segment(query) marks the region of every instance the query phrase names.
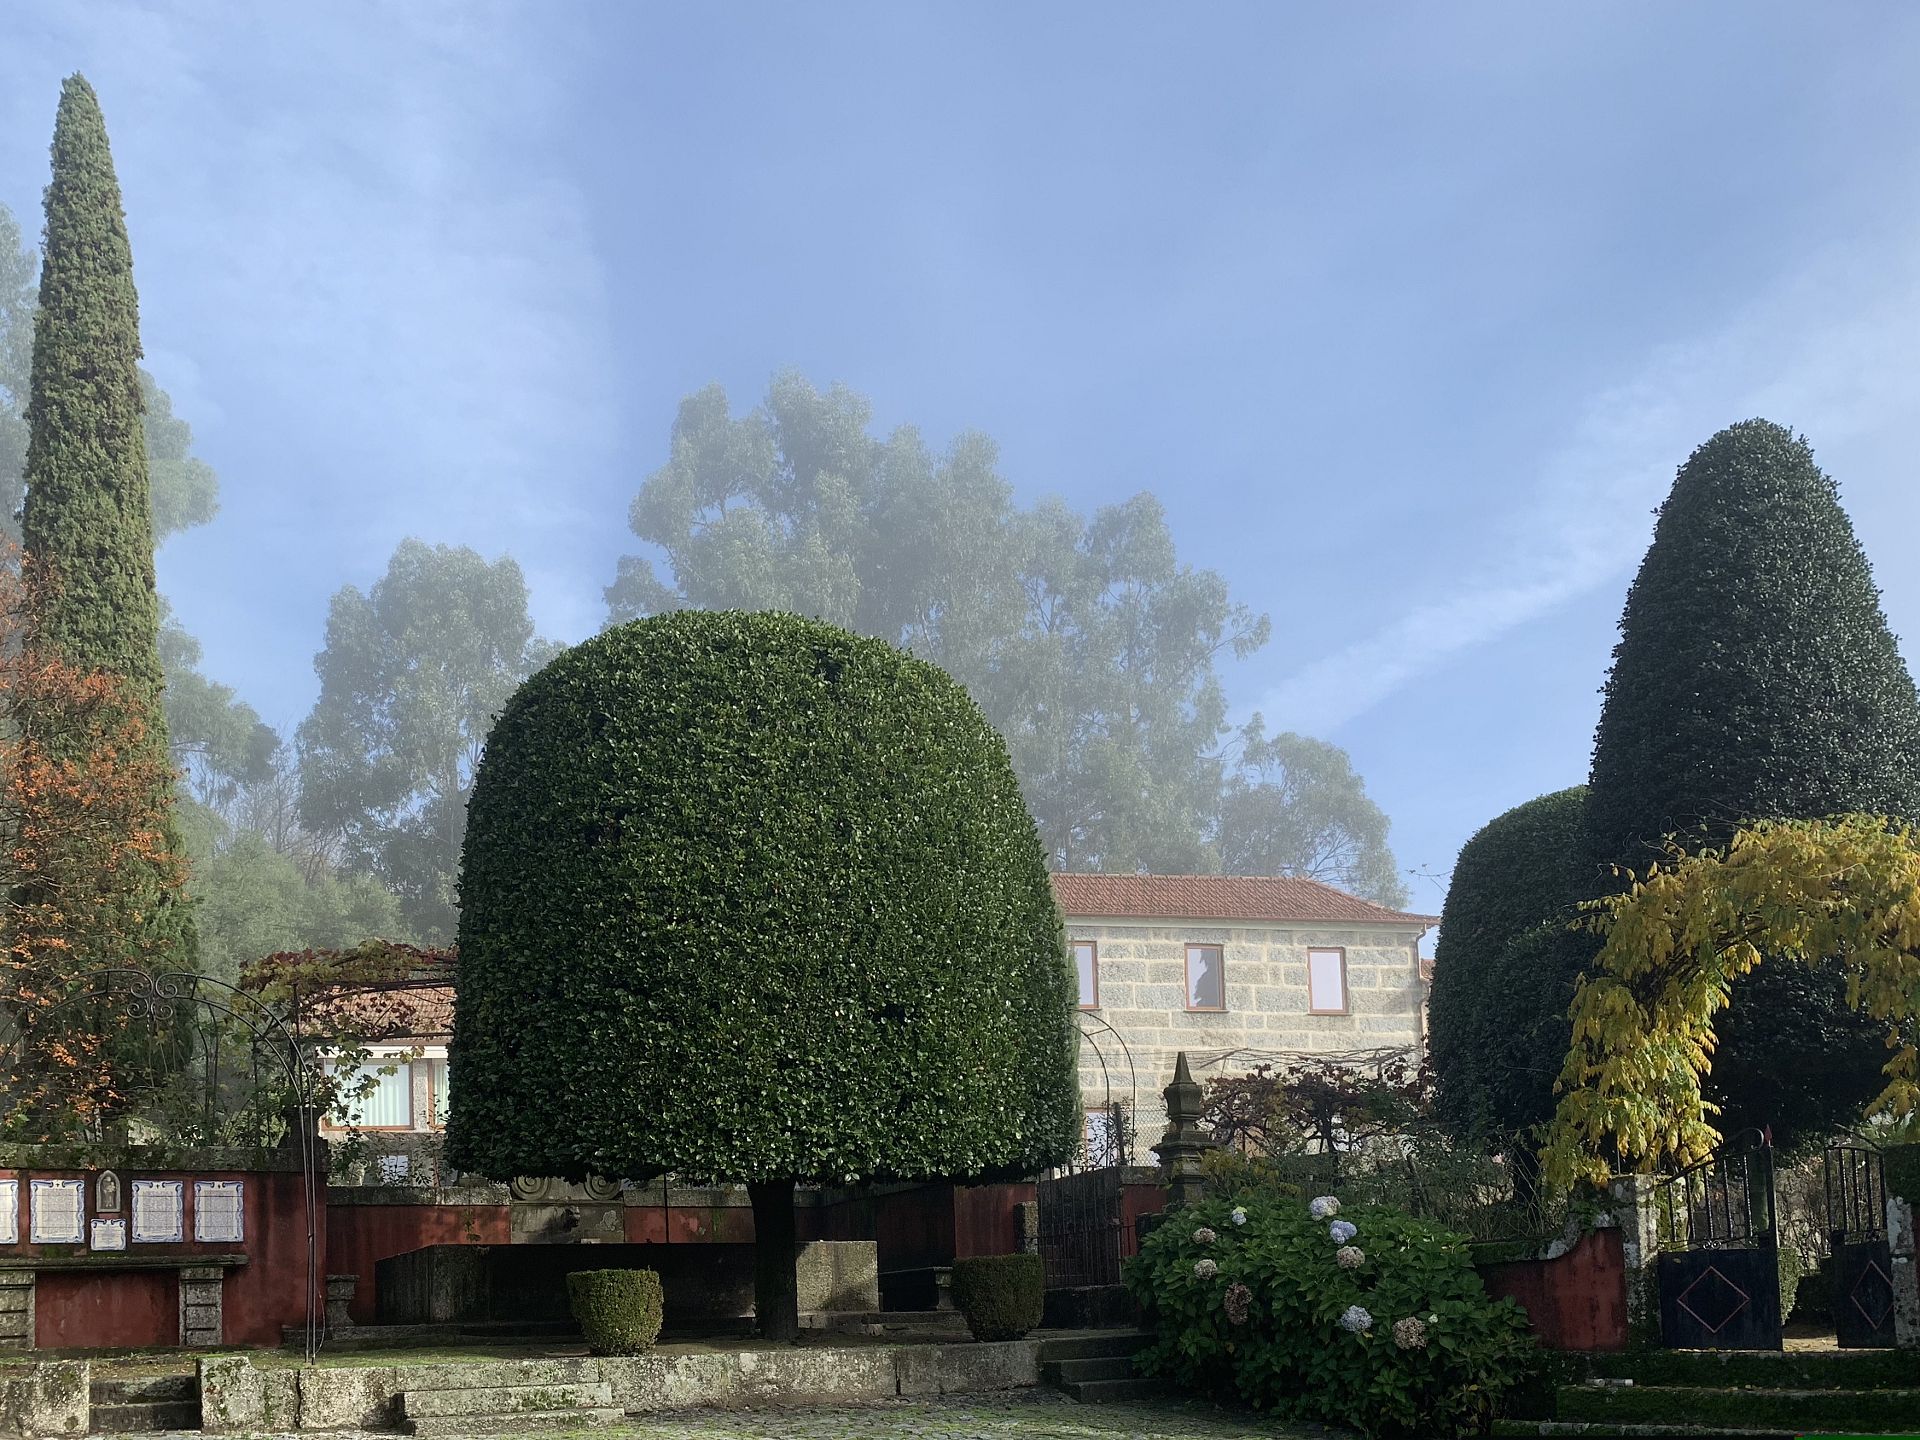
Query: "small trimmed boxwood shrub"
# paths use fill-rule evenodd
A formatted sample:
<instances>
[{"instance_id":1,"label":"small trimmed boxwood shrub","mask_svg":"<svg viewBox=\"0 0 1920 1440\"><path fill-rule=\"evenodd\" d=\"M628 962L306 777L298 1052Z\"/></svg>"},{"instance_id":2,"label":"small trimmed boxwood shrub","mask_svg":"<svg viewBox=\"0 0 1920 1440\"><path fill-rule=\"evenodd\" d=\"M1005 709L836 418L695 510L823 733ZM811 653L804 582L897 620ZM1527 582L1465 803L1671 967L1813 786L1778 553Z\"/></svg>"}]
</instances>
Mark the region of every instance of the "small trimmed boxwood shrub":
<instances>
[{"instance_id":1,"label":"small trimmed boxwood shrub","mask_svg":"<svg viewBox=\"0 0 1920 1440\"><path fill-rule=\"evenodd\" d=\"M662 1288L657 1272L636 1268L570 1272L566 1278L570 1305L591 1353L598 1355L632 1355L652 1347L661 1329L663 1310Z\"/></svg>"},{"instance_id":2,"label":"small trimmed boxwood shrub","mask_svg":"<svg viewBox=\"0 0 1920 1440\"><path fill-rule=\"evenodd\" d=\"M1213 1200L1173 1213L1148 1236L1124 1276L1157 1340L1135 1357L1136 1367L1216 1398L1237 1399L1287 1419L1347 1426L1369 1437L1453 1436L1483 1433L1504 1397L1525 1382L1536 1362L1524 1312L1512 1300L1488 1298L1469 1257L1465 1238L1396 1210L1367 1206L1315 1216L1316 1201L1248 1196Z\"/></svg>"},{"instance_id":3,"label":"small trimmed boxwood shrub","mask_svg":"<svg viewBox=\"0 0 1920 1440\"><path fill-rule=\"evenodd\" d=\"M1044 1271L1041 1257L1032 1253L959 1258L952 1269L952 1297L976 1341L1002 1341L1019 1339L1040 1325L1044 1302Z\"/></svg>"}]
</instances>

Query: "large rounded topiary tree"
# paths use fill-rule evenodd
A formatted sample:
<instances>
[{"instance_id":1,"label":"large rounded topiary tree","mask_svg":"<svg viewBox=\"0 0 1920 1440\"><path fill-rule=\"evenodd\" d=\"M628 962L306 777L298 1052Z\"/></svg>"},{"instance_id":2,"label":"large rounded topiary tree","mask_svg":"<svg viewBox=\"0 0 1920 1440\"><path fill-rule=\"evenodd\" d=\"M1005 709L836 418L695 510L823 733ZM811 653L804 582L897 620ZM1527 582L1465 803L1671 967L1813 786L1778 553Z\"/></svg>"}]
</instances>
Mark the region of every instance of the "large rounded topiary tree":
<instances>
[{"instance_id":1,"label":"large rounded topiary tree","mask_svg":"<svg viewBox=\"0 0 1920 1440\"><path fill-rule=\"evenodd\" d=\"M613 629L564 653L520 688L495 724L476 776L462 861L460 951L448 1148L452 1164L500 1179L520 1174L645 1178L663 1173L748 1183L756 1224L760 1329L778 1339L796 1334L793 1184L1029 1173L1064 1156L1077 1130L1072 977L1039 843L1001 740L950 676L883 643L785 614L679 612Z\"/></svg>"},{"instance_id":2,"label":"large rounded topiary tree","mask_svg":"<svg viewBox=\"0 0 1920 1440\"><path fill-rule=\"evenodd\" d=\"M1920 818L1920 700L1880 608L1870 569L1831 479L1816 466L1808 443L1777 424L1753 419L1724 429L1696 450L1678 474L1626 603L1596 738L1583 835L1588 895L1618 889L1609 865L1644 873L1670 835L1689 849L1725 842L1738 825L1764 819L1815 819L1852 811ZM1880 1087L1885 1054L1880 1031L1851 1010L1837 969L1766 965L1739 981L1723 1018L1707 1090L1723 1107L1722 1130L1771 1124L1786 1136L1809 1135L1853 1115Z\"/></svg>"},{"instance_id":3,"label":"large rounded topiary tree","mask_svg":"<svg viewBox=\"0 0 1920 1440\"><path fill-rule=\"evenodd\" d=\"M1566 1016L1582 957L1581 937L1568 932L1577 915L1574 878L1585 786L1577 786L1535 798L1496 817L1465 842L1453 869L1436 946L1430 1006L1429 1053L1434 1070L1436 1111L1457 1137L1505 1138L1552 1118L1554 1083L1561 1071L1571 1033Z\"/></svg>"}]
</instances>

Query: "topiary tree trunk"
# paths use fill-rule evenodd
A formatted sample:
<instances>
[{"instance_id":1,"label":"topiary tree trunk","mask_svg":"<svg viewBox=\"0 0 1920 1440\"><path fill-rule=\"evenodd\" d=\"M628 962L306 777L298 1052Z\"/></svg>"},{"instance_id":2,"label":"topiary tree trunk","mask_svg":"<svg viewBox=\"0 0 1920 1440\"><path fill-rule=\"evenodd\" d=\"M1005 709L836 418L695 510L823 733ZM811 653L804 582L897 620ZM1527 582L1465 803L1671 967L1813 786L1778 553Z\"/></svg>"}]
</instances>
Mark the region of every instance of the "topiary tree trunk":
<instances>
[{"instance_id":1,"label":"topiary tree trunk","mask_svg":"<svg viewBox=\"0 0 1920 1440\"><path fill-rule=\"evenodd\" d=\"M778 1343L791 1343L799 1337L798 1299L795 1254L797 1239L794 1185L793 1181L749 1182L748 1189L755 1224L755 1296L757 1331L762 1338Z\"/></svg>"}]
</instances>

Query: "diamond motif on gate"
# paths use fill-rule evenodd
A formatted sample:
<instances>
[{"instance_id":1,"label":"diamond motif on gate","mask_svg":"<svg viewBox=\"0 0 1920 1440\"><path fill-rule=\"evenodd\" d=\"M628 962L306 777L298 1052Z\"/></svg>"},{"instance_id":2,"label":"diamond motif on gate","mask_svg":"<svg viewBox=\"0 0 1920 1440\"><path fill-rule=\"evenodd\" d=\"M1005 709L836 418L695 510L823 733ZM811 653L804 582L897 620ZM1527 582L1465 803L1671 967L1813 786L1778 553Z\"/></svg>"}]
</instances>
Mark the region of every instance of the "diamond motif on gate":
<instances>
[{"instance_id":1,"label":"diamond motif on gate","mask_svg":"<svg viewBox=\"0 0 1920 1440\"><path fill-rule=\"evenodd\" d=\"M1884 1324L1893 1307L1893 1296L1890 1278L1875 1260L1869 1262L1850 1292L1851 1301L1874 1330L1879 1330Z\"/></svg>"},{"instance_id":2,"label":"diamond motif on gate","mask_svg":"<svg viewBox=\"0 0 1920 1440\"><path fill-rule=\"evenodd\" d=\"M1697 1320L1709 1334L1716 1334L1750 1303L1749 1295L1714 1266L1710 1266L1676 1298L1676 1305Z\"/></svg>"}]
</instances>

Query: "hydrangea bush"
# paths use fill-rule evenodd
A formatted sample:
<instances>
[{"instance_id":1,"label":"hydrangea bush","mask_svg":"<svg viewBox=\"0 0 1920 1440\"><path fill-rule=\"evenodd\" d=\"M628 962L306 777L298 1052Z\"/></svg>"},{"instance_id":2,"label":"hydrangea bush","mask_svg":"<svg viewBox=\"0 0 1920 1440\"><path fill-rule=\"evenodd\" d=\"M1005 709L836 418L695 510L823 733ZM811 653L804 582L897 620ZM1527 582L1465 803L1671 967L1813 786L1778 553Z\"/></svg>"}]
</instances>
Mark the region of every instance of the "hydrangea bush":
<instances>
[{"instance_id":1,"label":"hydrangea bush","mask_svg":"<svg viewBox=\"0 0 1920 1440\"><path fill-rule=\"evenodd\" d=\"M1344 1425L1373 1437L1451 1436L1483 1432L1504 1395L1528 1377L1535 1355L1524 1313L1511 1299L1491 1300L1471 1265L1464 1238L1399 1211L1294 1198L1208 1201L1152 1232L1127 1270L1126 1279L1157 1339L1135 1358L1139 1369L1217 1398L1236 1398L1289 1419Z\"/></svg>"}]
</instances>

